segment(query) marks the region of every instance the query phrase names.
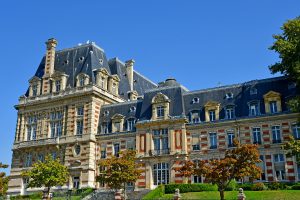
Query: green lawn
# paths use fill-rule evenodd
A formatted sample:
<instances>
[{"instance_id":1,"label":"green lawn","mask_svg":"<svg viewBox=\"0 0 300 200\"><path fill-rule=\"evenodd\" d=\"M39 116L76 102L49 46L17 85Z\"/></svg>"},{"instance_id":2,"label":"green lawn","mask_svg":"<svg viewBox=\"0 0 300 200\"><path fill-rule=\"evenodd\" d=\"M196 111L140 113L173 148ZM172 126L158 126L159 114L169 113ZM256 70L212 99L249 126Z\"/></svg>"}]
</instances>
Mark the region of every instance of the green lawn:
<instances>
[{"instance_id":1,"label":"green lawn","mask_svg":"<svg viewBox=\"0 0 300 200\"><path fill-rule=\"evenodd\" d=\"M300 190L280 190L276 191L246 191L244 192L246 196L246 200L299 200L300 198ZM200 192L186 193L182 193L182 199L206 200L219 200L219 192L213 191L209 191L207 192ZM227 191L226 190L225 195L226 200L235 200L237 199L238 191ZM166 194L161 198L164 199L172 199L173 195L174 194Z\"/></svg>"}]
</instances>

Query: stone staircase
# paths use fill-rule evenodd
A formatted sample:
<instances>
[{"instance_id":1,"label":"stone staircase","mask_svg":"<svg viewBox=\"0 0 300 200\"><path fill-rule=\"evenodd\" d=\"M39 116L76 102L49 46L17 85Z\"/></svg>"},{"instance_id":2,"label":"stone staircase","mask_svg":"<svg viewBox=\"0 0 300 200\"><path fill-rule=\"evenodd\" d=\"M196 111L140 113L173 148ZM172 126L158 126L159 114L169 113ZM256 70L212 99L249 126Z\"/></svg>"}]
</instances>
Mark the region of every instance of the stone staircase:
<instances>
[{"instance_id":1,"label":"stone staircase","mask_svg":"<svg viewBox=\"0 0 300 200\"><path fill-rule=\"evenodd\" d=\"M114 191L110 190L99 189L82 199L85 200L114 200L114 195L115 195ZM138 200L143 199L141 198L152 190L146 189L142 190L136 191L127 191L127 200Z\"/></svg>"}]
</instances>

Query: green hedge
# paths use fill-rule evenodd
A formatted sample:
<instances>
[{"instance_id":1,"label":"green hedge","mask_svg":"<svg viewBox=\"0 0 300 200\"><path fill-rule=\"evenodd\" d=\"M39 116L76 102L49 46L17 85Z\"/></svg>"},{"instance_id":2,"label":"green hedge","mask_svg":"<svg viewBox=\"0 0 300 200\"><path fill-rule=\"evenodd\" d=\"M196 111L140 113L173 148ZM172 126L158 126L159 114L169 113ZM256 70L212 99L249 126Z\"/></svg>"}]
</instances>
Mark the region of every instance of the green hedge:
<instances>
[{"instance_id":1,"label":"green hedge","mask_svg":"<svg viewBox=\"0 0 300 200\"><path fill-rule=\"evenodd\" d=\"M28 200L28 199L32 200L41 199L42 197L42 192L36 192L38 193L33 193L29 195L19 195L10 197L11 200Z\"/></svg>"},{"instance_id":2,"label":"green hedge","mask_svg":"<svg viewBox=\"0 0 300 200\"><path fill-rule=\"evenodd\" d=\"M157 188L151 191L142 198L142 200L151 200L156 199L163 196L165 193L165 186L163 185L159 185Z\"/></svg>"},{"instance_id":3,"label":"green hedge","mask_svg":"<svg viewBox=\"0 0 300 200\"><path fill-rule=\"evenodd\" d=\"M297 184L296 184L292 186L291 187L292 190L300 190L300 183L299 183Z\"/></svg>"},{"instance_id":4,"label":"green hedge","mask_svg":"<svg viewBox=\"0 0 300 200\"><path fill-rule=\"evenodd\" d=\"M178 188L180 191L180 193L194 192L207 191L217 191L217 186L215 185L209 184L205 184L198 183L194 184L171 184L165 185L165 193L168 194L173 194L175 193L175 189Z\"/></svg>"}]
</instances>

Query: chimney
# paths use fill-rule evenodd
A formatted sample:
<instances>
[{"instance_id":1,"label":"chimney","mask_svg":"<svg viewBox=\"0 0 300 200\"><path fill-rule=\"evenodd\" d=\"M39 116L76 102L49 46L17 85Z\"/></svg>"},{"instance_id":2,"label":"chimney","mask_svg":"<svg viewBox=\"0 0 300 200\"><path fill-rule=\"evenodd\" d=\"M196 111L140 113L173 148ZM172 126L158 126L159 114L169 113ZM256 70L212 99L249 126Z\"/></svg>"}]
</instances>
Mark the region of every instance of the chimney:
<instances>
[{"instance_id":1,"label":"chimney","mask_svg":"<svg viewBox=\"0 0 300 200\"><path fill-rule=\"evenodd\" d=\"M131 59L125 62L125 63L127 75L128 81L129 81L130 91L133 91L133 66L135 62L133 59Z\"/></svg>"},{"instance_id":2,"label":"chimney","mask_svg":"<svg viewBox=\"0 0 300 200\"><path fill-rule=\"evenodd\" d=\"M57 44L57 40L53 38L51 38L46 41L47 49L46 51L45 66L43 79L43 83L42 94L46 94L50 93L51 83L51 79L50 81L51 76L54 72L55 53L55 48Z\"/></svg>"}]
</instances>

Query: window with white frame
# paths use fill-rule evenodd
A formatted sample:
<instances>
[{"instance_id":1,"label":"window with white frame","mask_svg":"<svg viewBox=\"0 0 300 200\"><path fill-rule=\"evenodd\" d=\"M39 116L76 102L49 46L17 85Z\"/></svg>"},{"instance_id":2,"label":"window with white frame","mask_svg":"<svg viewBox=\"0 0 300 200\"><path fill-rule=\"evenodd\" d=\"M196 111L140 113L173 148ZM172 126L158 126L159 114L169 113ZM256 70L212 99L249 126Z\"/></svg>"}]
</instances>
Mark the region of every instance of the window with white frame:
<instances>
[{"instance_id":1,"label":"window with white frame","mask_svg":"<svg viewBox=\"0 0 300 200\"><path fill-rule=\"evenodd\" d=\"M101 126L101 130L103 134L108 134L109 132L109 123L107 122L103 122Z\"/></svg>"},{"instance_id":2,"label":"window with white frame","mask_svg":"<svg viewBox=\"0 0 300 200\"><path fill-rule=\"evenodd\" d=\"M50 137L53 138L57 137L61 137L62 133L62 126L63 122L62 121L63 117L63 113L60 111L54 111L56 112L51 112L50 115Z\"/></svg>"},{"instance_id":3,"label":"window with white frame","mask_svg":"<svg viewBox=\"0 0 300 200\"><path fill-rule=\"evenodd\" d=\"M152 135L154 147L154 154L158 155L163 154L169 153L168 150L169 150L168 143L168 129L156 129L158 130L153 130L153 135Z\"/></svg>"},{"instance_id":4,"label":"window with white frame","mask_svg":"<svg viewBox=\"0 0 300 200\"><path fill-rule=\"evenodd\" d=\"M79 86L82 87L85 85L85 77L84 76L80 76L79 79Z\"/></svg>"},{"instance_id":5,"label":"window with white frame","mask_svg":"<svg viewBox=\"0 0 300 200\"><path fill-rule=\"evenodd\" d=\"M106 145L105 144L101 144L100 152L102 160L103 159L107 158L106 157Z\"/></svg>"},{"instance_id":6,"label":"window with white frame","mask_svg":"<svg viewBox=\"0 0 300 200\"><path fill-rule=\"evenodd\" d=\"M44 162L44 154L43 153L39 153L38 156L38 161L43 162Z\"/></svg>"},{"instance_id":7,"label":"window with white frame","mask_svg":"<svg viewBox=\"0 0 300 200\"><path fill-rule=\"evenodd\" d=\"M228 143L228 147L234 147L234 142L235 134L233 132L229 132L227 133Z\"/></svg>"},{"instance_id":8,"label":"window with white frame","mask_svg":"<svg viewBox=\"0 0 300 200\"><path fill-rule=\"evenodd\" d=\"M196 111L191 111L190 114L190 122L193 123L200 123L201 119L200 121L200 115L199 111L194 110Z\"/></svg>"},{"instance_id":9,"label":"window with white frame","mask_svg":"<svg viewBox=\"0 0 300 200\"><path fill-rule=\"evenodd\" d=\"M157 113L157 117L164 117L164 107L162 106L157 106L156 109Z\"/></svg>"},{"instance_id":10,"label":"window with white frame","mask_svg":"<svg viewBox=\"0 0 300 200\"><path fill-rule=\"evenodd\" d=\"M51 156L53 160L57 159L57 153L58 152L54 151L52 153L51 151Z\"/></svg>"},{"instance_id":11,"label":"window with white frame","mask_svg":"<svg viewBox=\"0 0 300 200\"><path fill-rule=\"evenodd\" d=\"M135 148L135 140L127 140L126 143L126 149L130 150L134 150Z\"/></svg>"},{"instance_id":12,"label":"window with white frame","mask_svg":"<svg viewBox=\"0 0 300 200\"><path fill-rule=\"evenodd\" d=\"M32 87L32 95L33 97L37 96L37 84L33 84Z\"/></svg>"},{"instance_id":13,"label":"window with white frame","mask_svg":"<svg viewBox=\"0 0 300 200\"><path fill-rule=\"evenodd\" d=\"M77 117L83 117L84 113L84 107L82 106L78 107L77 108Z\"/></svg>"},{"instance_id":14,"label":"window with white frame","mask_svg":"<svg viewBox=\"0 0 300 200\"><path fill-rule=\"evenodd\" d=\"M269 103L270 109L270 113L277 113L278 111L277 106L277 102L275 101L270 101Z\"/></svg>"},{"instance_id":15,"label":"window with white frame","mask_svg":"<svg viewBox=\"0 0 300 200\"><path fill-rule=\"evenodd\" d=\"M272 131L273 143L281 143L281 133L280 126L272 126Z\"/></svg>"},{"instance_id":16,"label":"window with white frame","mask_svg":"<svg viewBox=\"0 0 300 200\"><path fill-rule=\"evenodd\" d=\"M280 162L284 162L284 155L282 154L274 154L274 161L275 163Z\"/></svg>"},{"instance_id":17,"label":"window with white frame","mask_svg":"<svg viewBox=\"0 0 300 200\"><path fill-rule=\"evenodd\" d=\"M34 140L36 140L37 132L37 116L29 116L27 120L27 141Z\"/></svg>"},{"instance_id":18,"label":"window with white frame","mask_svg":"<svg viewBox=\"0 0 300 200\"><path fill-rule=\"evenodd\" d=\"M130 131L128 132L133 131L135 130L135 119L133 118L129 118L127 121L127 131Z\"/></svg>"},{"instance_id":19,"label":"window with white frame","mask_svg":"<svg viewBox=\"0 0 300 200\"><path fill-rule=\"evenodd\" d=\"M293 126L292 124L292 130L294 139L298 139L296 140L300 139L300 126L298 124L294 124Z\"/></svg>"},{"instance_id":20,"label":"window with white frame","mask_svg":"<svg viewBox=\"0 0 300 200\"><path fill-rule=\"evenodd\" d=\"M83 133L83 126L84 110L84 106L81 106L77 107L77 114L76 129L76 135L82 135Z\"/></svg>"},{"instance_id":21,"label":"window with white frame","mask_svg":"<svg viewBox=\"0 0 300 200\"><path fill-rule=\"evenodd\" d=\"M261 128L259 127L255 127L253 128L252 129L253 143L254 144L261 144Z\"/></svg>"},{"instance_id":22,"label":"window with white frame","mask_svg":"<svg viewBox=\"0 0 300 200\"><path fill-rule=\"evenodd\" d=\"M265 160L263 155L260 155L260 158L261 162L257 164L261 169L262 170L261 175L259 179L261 181L266 181L266 176L265 171L266 169L265 164Z\"/></svg>"},{"instance_id":23,"label":"window with white frame","mask_svg":"<svg viewBox=\"0 0 300 200\"><path fill-rule=\"evenodd\" d=\"M192 183L202 183L202 177L201 176L193 175L192 176ZM197 168L199 165L200 160L193 160L193 162L196 166Z\"/></svg>"},{"instance_id":24,"label":"window with white frame","mask_svg":"<svg viewBox=\"0 0 300 200\"><path fill-rule=\"evenodd\" d=\"M211 133L209 134L210 142L210 149L216 149L217 147L217 134L215 133Z\"/></svg>"},{"instance_id":25,"label":"window with white frame","mask_svg":"<svg viewBox=\"0 0 300 200\"><path fill-rule=\"evenodd\" d=\"M234 107L232 106L227 106L225 110L225 118L228 119L233 119L235 115L234 114Z\"/></svg>"},{"instance_id":26,"label":"window with white frame","mask_svg":"<svg viewBox=\"0 0 300 200\"><path fill-rule=\"evenodd\" d=\"M260 111L259 113L259 106L258 102L253 102L249 104L249 115L251 116L255 116L259 115Z\"/></svg>"},{"instance_id":27,"label":"window with white frame","mask_svg":"<svg viewBox=\"0 0 300 200\"><path fill-rule=\"evenodd\" d=\"M105 78L101 76L100 79L100 87L104 89L105 87Z\"/></svg>"},{"instance_id":28,"label":"window with white frame","mask_svg":"<svg viewBox=\"0 0 300 200\"><path fill-rule=\"evenodd\" d=\"M116 132L120 132L121 130L121 122L119 121L118 121L114 122L115 133Z\"/></svg>"},{"instance_id":29,"label":"window with white frame","mask_svg":"<svg viewBox=\"0 0 300 200\"><path fill-rule=\"evenodd\" d=\"M193 134L192 137L192 150L195 151L199 151L200 149L200 135L198 134Z\"/></svg>"},{"instance_id":30,"label":"window with white frame","mask_svg":"<svg viewBox=\"0 0 300 200\"><path fill-rule=\"evenodd\" d=\"M169 164L167 163L158 163L153 165L153 181L154 185L168 184L169 182L170 173L169 168Z\"/></svg>"},{"instance_id":31,"label":"window with white frame","mask_svg":"<svg viewBox=\"0 0 300 200\"><path fill-rule=\"evenodd\" d=\"M209 120L211 121L215 121L216 119L216 111L214 110L210 110L208 111L209 113Z\"/></svg>"},{"instance_id":32,"label":"window with white frame","mask_svg":"<svg viewBox=\"0 0 300 200\"><path fill-rule=\"evenodd\" d=\"M112 93L115 94L117 93L117 87L116 83L113 83L112 86Z\"/></svg>"}]
</instances>

